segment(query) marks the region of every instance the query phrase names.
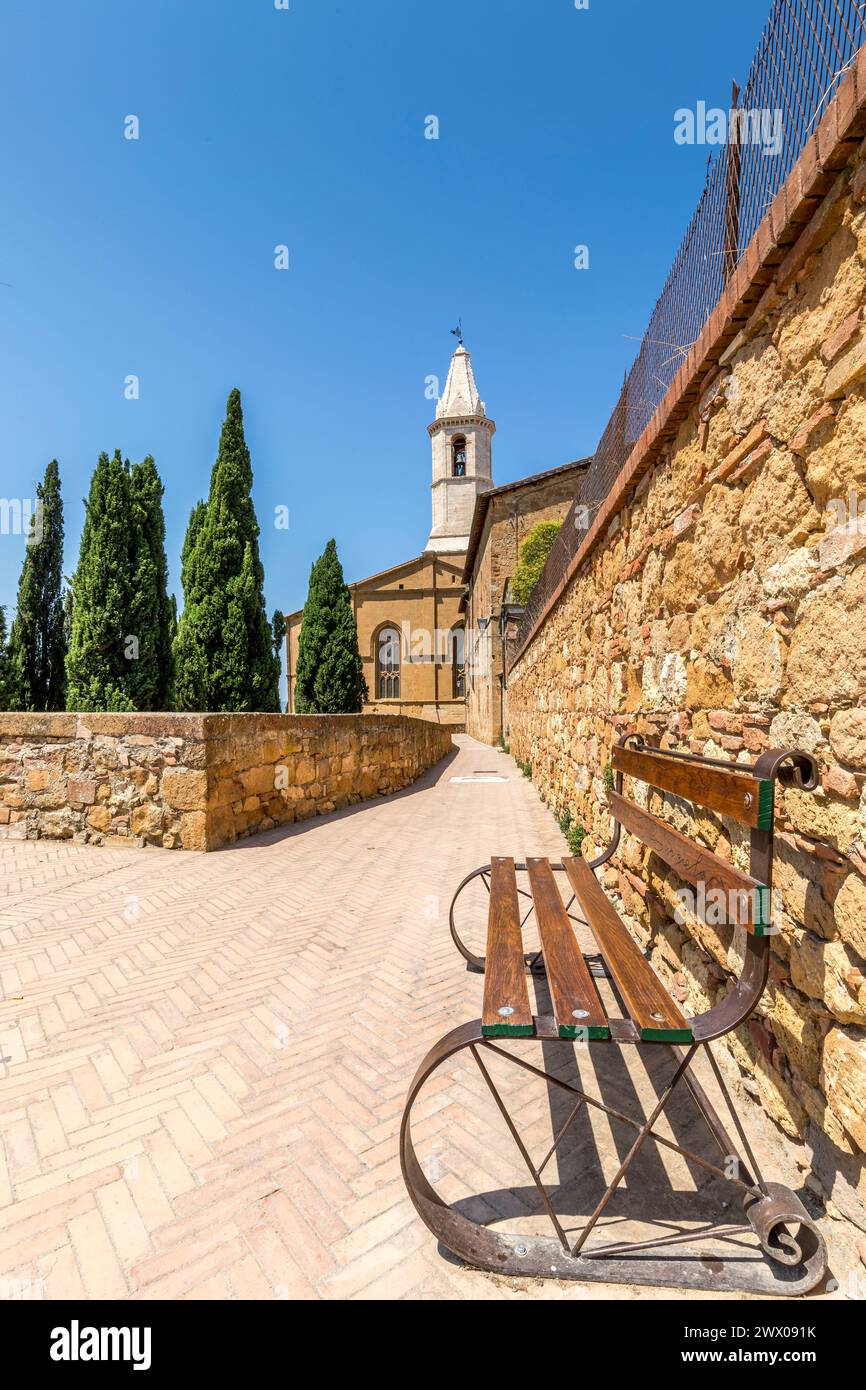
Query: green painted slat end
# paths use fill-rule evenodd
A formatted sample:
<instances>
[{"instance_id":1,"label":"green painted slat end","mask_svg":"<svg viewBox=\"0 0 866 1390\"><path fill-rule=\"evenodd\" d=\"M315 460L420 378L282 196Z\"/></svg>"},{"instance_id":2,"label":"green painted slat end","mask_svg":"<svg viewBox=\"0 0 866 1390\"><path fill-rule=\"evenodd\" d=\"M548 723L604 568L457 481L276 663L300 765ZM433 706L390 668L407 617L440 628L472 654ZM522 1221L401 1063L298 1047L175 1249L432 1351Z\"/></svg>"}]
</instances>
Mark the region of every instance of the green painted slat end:
<instances>
[{"instance_id":1,"label":"green painted slat end","mask_svg":"<svg viewBox=\"0 0 866 1390\"><path fill-rule=\"evenodd\" d=\"M767 930L772 926L772 906L770 890L764 885L759 885L756 891L757 903L757 909L755 921L753 925L753 934L758 937L765 935Z\"/></svg>"},{"instance_id":2,"label":"green painted slat end","mask_svg":"<svg viewBox=\"0 0 866 1390\"><path fill-rule=\"evenodd\" d=\"M558 1030L560 1039L574 1041L585 1037L591 1040L610 1040L610 1029L606 1026L598 1026L582 1027L578 1025L566 1025L560 1024Z\"/></svg>"},{"instance_id":3,"label":"green painted slat end","mask_svg":"<svg viewBox=\"0 0 866 1390\"><path fill-rule=\"evenodd\" d=\"M506 1038L511 1037L533 1037L535 1033L534 1025L520 1025L495 1024L491 1025L482 1025L482 1035L486 1037Z\"/></svg>"},{"instance_id":4,"label":"green painted slat end","mask_svg":"<svg viewBox=\"0 0 866 1390\"><path fill-rule=\"evenodd\" d=\"M646 1028L641 1030L641 1040L649 1042L684 1043L691 1043L693 1039L692 1031L688 1028L682 1029Z\"/></svg>"},{"instance_id":5,"label":"green painted slat end","mask_svg":"<svg viewBox=\"0 0 866 1390\"><path fill-rule=\"evenodd\" d=\"M761 779L758 783L758 809L757 828L761 830L772 830L773 822L774 784L772 780Z\"/></svg>"}]
</instances>

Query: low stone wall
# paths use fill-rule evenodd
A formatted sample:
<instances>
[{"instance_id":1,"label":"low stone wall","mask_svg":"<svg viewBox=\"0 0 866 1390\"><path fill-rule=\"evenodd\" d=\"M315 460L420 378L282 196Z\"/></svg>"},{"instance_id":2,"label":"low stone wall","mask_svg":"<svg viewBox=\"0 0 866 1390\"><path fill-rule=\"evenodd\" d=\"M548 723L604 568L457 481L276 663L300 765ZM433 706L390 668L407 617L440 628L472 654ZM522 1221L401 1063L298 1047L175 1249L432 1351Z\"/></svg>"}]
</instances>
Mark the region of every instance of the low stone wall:
<instances>
[{"instance_id":1,"label":"low stone wall","mask_svg":"<svg viewBox=\"0 0 866 1390\"><path fill-rule=\"evenodd\" d=\"M0 714L0 837L68 839L98 845L156 845L171 849L211 850L256 832L298 821L405 787L451 751L451 731L424 720L382 715L319 716L182 714Z\"/></svg>"},{"instance_id":2,"label":"low stone wall","mask_svg":"<svg viewBox=\"0 0 866 1390\"><path fill-rule=\"evenodd\" d=\"M813 1168L838 1208L866 1227L866 528L866 144L854 152L783 262L779 250L756 272L759 301L729 347L679 404L681 419L637 485L621 488L611 502L609 525L586 554L507 679L509 742L557 814L568 808L597 848L610 835L604 772L614 744L627 729L665 745L745 762L767 747L800 747L815 754L822 771L818 793L783 791L778 800L776 882L782 900L768 989L753 1022L725 1040L744 1073L742 1085L787 1133L810 1145ZM626 836L623 857L605 878L636 936L688 1012L702 1012L724 994L741 961L742 943L730 928L676 923L673 877ZM699 823L710 846L747 868L748 842L735 824L707 816Z\"/></svg>"}]
</instances>

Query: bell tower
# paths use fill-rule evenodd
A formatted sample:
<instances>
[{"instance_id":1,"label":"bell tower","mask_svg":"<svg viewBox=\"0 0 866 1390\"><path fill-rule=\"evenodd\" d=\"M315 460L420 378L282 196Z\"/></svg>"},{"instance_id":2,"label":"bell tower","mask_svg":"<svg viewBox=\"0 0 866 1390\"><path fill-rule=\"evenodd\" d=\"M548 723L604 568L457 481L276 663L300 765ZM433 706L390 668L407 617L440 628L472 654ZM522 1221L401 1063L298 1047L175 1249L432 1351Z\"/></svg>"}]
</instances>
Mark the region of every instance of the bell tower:
<instances>
[{"instance_id":1,"label":"bell tower","mask_svg":"<svg viewBox=\"0 0 866 1390\"><path fill-rule=\"evenodd\" d=\"M426 550L450 555L463 554L467 551L472 518L477 497L492 487L492 437L495 431L495 422L487 417L475 383L471 358L458 331L458 344L451 361L444 392L438 401L434 422L427 427L432 443L432 526Z\"/></svg>"}]
</instances>

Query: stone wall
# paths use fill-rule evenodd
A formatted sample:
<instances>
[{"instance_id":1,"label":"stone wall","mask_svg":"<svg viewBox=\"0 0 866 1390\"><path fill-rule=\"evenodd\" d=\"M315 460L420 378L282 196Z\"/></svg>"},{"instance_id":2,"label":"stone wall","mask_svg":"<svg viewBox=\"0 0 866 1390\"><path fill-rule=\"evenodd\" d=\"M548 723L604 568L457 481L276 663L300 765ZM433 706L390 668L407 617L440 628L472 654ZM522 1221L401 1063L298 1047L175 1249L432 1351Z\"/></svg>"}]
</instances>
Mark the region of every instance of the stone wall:
<instances>
[{"instance_id":1,"label":"stone wall","mask_svg":"<svg viewBox=\"0 0 866 1390\"><path fill-rule=\"evenodd\" d=\"M773 938L771 980L758 1017L727 1041L742 1071L744 1087L788 1134L809 1143L814 1170L840 1210L865 1226L866 1078L866 146L857 146L789 250L756 266L758 306L743 316L736 336L701 378L639 482L612 498L609 521L508 676L510 743L556 812L568 807L589 832L588 850L608 839L604 770L616 739L631 728L666 746L745 761L769 746L798 747L814 752L823 773L817 795L787 790L779 796L776 869L781 932ZM675 881L628 836L622 856L604 879L631 928L688 1012L702 1012L724 992L740 961L739 929L673 921ZM700 822L705 839L720 853L747 867L748 841L732 822L706 816Z\"/></svg>"},{"instance_id":2,"label":"stone wall","mask_svg":"<svg viewBox=\"0 0 866 1390\"><path fill-rule=\"evenodd\" d=\"M0 837L67 839L98 845L156 845L171 849L210 850L256 832L288 824L405 787L449 752L453 741L449 730L423 720L383 715L329 716L150 714L0 714Z\"/></svg>"}]
</instances>

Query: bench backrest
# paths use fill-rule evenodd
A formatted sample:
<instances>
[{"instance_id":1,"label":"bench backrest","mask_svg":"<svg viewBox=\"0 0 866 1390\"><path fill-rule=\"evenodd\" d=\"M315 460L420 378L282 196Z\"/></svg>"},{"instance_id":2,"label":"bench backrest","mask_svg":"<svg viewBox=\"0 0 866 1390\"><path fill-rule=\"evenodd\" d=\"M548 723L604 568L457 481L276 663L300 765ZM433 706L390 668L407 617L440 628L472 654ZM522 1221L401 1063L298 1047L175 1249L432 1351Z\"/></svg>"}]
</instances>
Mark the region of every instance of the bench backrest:
<instances>
[{"instance_id":1,"label":"bench backrest","mask_svg":"<svg viewBox=\"0 0 866 1390\"><path fill-rule=\"evenodd\" d=\"M697 890L704 904L713 905L715 922L741 926L758 938L767 934L772 928L772 873L775 784L777 779L808 789L817 785L818 769L812 756L791 750L776 750L761 755L754 764L734 763L646 746L639 735L631 734L624 737L613 751L612 766L617 779L608 799L616 826L615 839L598 864L610 858L618 843L620 827L633 834ZM739 822L750 831L750 873L744 871L622 794L626 776Z\"/></svg>"}]
</instances>

